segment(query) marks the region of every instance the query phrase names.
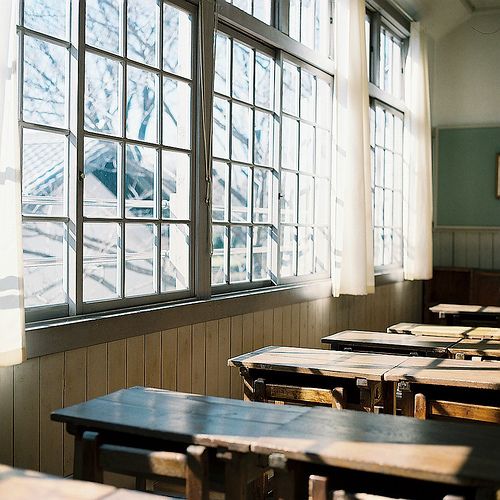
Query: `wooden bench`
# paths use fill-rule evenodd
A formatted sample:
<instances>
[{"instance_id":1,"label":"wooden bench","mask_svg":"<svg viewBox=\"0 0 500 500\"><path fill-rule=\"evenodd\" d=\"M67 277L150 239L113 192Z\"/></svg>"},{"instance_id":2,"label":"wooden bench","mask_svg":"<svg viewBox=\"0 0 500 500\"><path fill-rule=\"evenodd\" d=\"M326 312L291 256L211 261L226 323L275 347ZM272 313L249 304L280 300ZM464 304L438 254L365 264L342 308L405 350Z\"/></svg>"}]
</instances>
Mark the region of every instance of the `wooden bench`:
<instances>
[{"instance_id":1,"label":"wooden bench","mask_svg":"<svg viewBox=\"0 0 500 500\"><path fill-rule=\"evenodd\" d=\"M383 374L407 359L401 356L368 354L332 351L318 349L269 346L258 350L232 358L228 362L229 366L238 367L244 380L244 395L247 400L267 402L319 405L325 405L340 409L353 408L371 412L384 408L388 413L393 413L393 408L386 405L393 405L392 395L387 398L382 384Z\"/></svg>"},{"instance_id":2,"label":"wooden bench","mask_svg":"<svg viewBox=\"0 0 500 500\"><path fill-rule=\"evenodd\" d=\"M493 327L500 327L500 307L496 306L488 306L461 304L439 304L429 307L430 312L437 314L439 319L450 325L488 326Z\"/></svg>"},{"instance_id":3,"label":"wooden bench","mask_svg":"<svg viewBox=\"0 0 500 500\"><path fill-rule=\"evenodd\" d=\"M133 491L115 488L111 486L87 482L65 479L33 471L14 468L0 464L0 498L12 500L31 500L35 499L52 500L65 500L69 499L88 500L146 500L151 499L151 495ZM173 497L162 497L168 499Z\"/></svg>"},{"instance_id":4,"label":"wooden bench","mask_svg":"<svg viewBox=\"0 0 500 500\"><path fill-rule=\"evenodd\" d=\"M449 348L450 356L456 359L481 359L500 360L500 340L486 339L479 340L475 339L463 339Z\"/></svg>"},{"instance_id":5,"label":"wooden bench","mask_svg":"<svg viewBox=\"0 0 500 500\"><path fill-rule=\"evenodd\" d=\"M386 390L396 396L397 390L402 394L402 411L404 416L414 416L421 419L434 418L448 418L466 420L473 420L494 423L500 423L500 363L493 361L479 361L448 359L416 358L409 358L397 367L387 372L383 377L387 384L393 383L393 387Z\"/></svg>"},{"instance_id":6,"label":"wooden bench","mask_svg":"<svg viewBox=\"0 0 500 500\"><path fill-rule=\"evenodd\" d=\"M410 356L445 357L449 356L448 348L456 343L461 339L458 337L452 337L448 338L433 336L400 335L393 333L367 331L347 330L320 339L324 343L329 345L331 350L361 352L372 352L388 354L394 354Z\"/></svg>"},{"instance_id":7,"label":"wooden bench","mask_svg":"<svg viewBox=\"0 0 500 500\"><path fill-rule=\"evenodd\" d=\"M413 323L398 323L388 327L386 332L391 333L419 336L445 337L459 340L463 338L468 338L474 329L470 327L462 326L454 326L432 325Z\"/></svg>"}]
</instances>

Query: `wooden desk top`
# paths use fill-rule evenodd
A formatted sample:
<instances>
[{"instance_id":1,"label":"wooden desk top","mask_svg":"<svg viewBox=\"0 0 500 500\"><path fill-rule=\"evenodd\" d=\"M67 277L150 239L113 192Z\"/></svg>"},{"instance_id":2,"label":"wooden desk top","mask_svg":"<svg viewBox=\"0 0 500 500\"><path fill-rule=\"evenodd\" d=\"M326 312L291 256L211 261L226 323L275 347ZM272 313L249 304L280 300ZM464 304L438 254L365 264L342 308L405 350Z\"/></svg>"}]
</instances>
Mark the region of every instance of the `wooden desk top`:
<instances>
[{"instance_id":1,"label":"wooden desk top","mask_svg":"<svg viewBox=\"0 0 500 500\"><path fill-rule=\"evenodd\" d=\"M369 354L335 351L320 349L269 346L258 350L232 358L228 362L229 366L243 367L251 369L320 375L330 377L347 378L351 379L358 378L381 381L385 372L398 365L407 358L405 356L378 354Z\"/></svg>"},{"instance_id":2,"label":"wooden desk top","mask_svg":"<svg viewBox=\"0 0 500 500\"><path fill-rule=\"evenodd\" d=\"M484 339L480 340L476 339L462 339L462 340L448 349L453 354L461 354L469 356L481 356L496 357L500 358L500 340Z\"/></svg>"},{"instance_id":3,"label":"wooden desk top","mask_svg":"<svg viewBox=\"0 0 500 500\"><path fill-rule=\"evenodd\" d=\"M383 347L420 348L446 352L447 348L453 345L461 339L458 337L453 338L451 337L447 338L436 336L425 336L401 335L391 332L391 333L367 331L347 330L325 337L320 340L324 343L330 344L338 342L357 344L365 344Z\"/></svg>"},{"instance_id":4,"label":"wooden desk top","mask_svg":"<svg viewBox=\"0 0 500 500\"><path fill-rule=\"evenodd\" d=\"M49 500L146 500L152 497L148 494L130 490L118 489L111 486L84 481L77 481L48 475L33 471L12 468L0 464L0 498L15 500L31 500L37 498Z\"/></svg>"},{"instance_id":5,"label":"wooden desk top","mask_svg":"<svg viewBox=\"0 0 500 500\"><path fill-rule=\"evenodd\" d=\"M413 357L406 360L397 367L391 370L383 376L386 381L396 381L405 380L423 384L498 390L500 389L500 363L493 361L482 361Z\"/></svg>"},{"instance_id":6,"label":"wooden desk top","mask_svg":"<svg viewBox=\"0 0 500 500\"><path fill-rule=\"evenodd\" d=\"M429 311L436 313L448 314L469 313L475 313L482 312L483 306L477 305L450 304L437 304L437 305L429 307Z\"/></svg>"},{"instance_id":7,"label":"wooden desk top","mask_svg":"<svg viewBox=\"0 0 500 500\"><path fill-rule=\"evenodd\" d=\"M500 427L433 421L423 421L407 417L349 411L330 411L324 408L312 407L308 412L285 425L274 435L261 437L252 448L255 452L266 454L278 452L291 459L359 470L454 484L478 484L482 482L500 485Z\"/></svg>"},{"instance_id":8,"label":"wooden desk top","mask_svg":"<svg viewBox=\"0 0 500 500\"><path fill-rule=\"evenodd\" d=\"M456 338L491 339L495 339L500 340L500 328L488 327L453 326L432 325L428 324L408 323L399 323L388 327L387 331L391 333L395 333L415 335L432 336Z\"/></svg>"},{"instance_id":9,"label":"wooden desk top","mask_svg":"<svg viewBox=\"0 0 500 500\"><path fill-rule=\"evenodd\" d=\"M209 446L223 446L233 450L247 452L255 437L264 434L272 435L280 426L304 412L305 407L287 405L285 412L280 411L278 406L261 403L252 404L242 401L139 387L117 391L117 392L53 412L51 418L56 421L74 424L98 430L131 433L135 436Z\"/></svg>"}]
</instances>

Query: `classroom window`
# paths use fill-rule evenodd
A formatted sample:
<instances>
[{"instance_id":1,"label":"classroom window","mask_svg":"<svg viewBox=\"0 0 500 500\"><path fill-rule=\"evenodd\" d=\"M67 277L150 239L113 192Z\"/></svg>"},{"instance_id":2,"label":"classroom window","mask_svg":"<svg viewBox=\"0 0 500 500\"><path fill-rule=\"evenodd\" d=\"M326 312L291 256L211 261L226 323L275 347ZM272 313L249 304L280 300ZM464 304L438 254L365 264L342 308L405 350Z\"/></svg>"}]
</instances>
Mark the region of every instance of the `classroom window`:
<instances>
[{"instance_id":1,"label":"classroom window","mask_svg":"<svg viewBox=\"0 0 500 500\"><path fill-rule=\"evenodd\" d=\"M262 21L267 24L272 24L272 16L274 5L274 0L225 0L230 3L231 3L235 6Z\"/></svg>"}]
</instances>

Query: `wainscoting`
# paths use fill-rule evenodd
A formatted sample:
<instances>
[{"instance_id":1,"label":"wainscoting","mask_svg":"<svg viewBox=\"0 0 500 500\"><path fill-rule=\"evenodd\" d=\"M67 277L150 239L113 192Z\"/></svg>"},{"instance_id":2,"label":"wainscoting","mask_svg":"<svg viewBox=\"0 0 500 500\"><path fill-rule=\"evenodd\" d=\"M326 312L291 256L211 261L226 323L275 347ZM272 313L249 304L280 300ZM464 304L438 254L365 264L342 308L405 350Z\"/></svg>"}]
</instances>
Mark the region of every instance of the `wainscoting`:
<instances>
[{"instance_id":1,"label":"wainscoting","mask_svg":"<svg viewBox=\"0 0 500 500\"><path fill-rule=\"evenodd\" d=\"M434 229L434 267L462 267L493 270L500 270L500 227L489 227L481 228L456 226L458 227L438 227Z\"/></svg>"},{"instance_id":2,"label":"wainscoting","mask_svg":"<svg viewBox=\"0 0 500 500\"><path fill-rule=\"evenodd\" d=\"M378 287L376 294L365 297L346 296L338 299L322 299L171 329L139 336L31 359L19 366L0 369L0 463L61 475L72 474L73 448L72 438L63 431L62 425L50 421L49 415L52 410L71 405L129 386L144 385L197 393L242 398L242 386L238 371L227 367L227 358L267 345L283 345L321 347L320 338L330 333L348 328L384 330L389 324L402 321L421 321L422 284L418 282L402 282Z\"/></svg>"}]
</instances>

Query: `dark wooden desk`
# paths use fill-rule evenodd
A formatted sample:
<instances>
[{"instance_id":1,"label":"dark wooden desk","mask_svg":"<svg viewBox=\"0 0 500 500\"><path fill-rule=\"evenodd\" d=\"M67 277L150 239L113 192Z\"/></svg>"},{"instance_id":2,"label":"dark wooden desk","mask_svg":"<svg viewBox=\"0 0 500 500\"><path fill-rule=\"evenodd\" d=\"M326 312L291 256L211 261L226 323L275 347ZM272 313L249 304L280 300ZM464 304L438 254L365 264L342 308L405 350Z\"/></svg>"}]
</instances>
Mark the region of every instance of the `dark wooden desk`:
<instances>
[{"instance_id":1,"label":"dark wooden desk","mask_svg":"<svg viewBox=\"0 0 500 500\"><path fill-rule=\"evenodd\" d=\"M439 319L444 321L447 325L460 325L481 326L500 327L500 307L496 306L488 306L461 304L438 304L429 308L430 312L437 314Z\"/></svg>"},{"instance_id":2,"label":"dark wooden desk","mask_svg":"<svg viewBox=\"0 0 500 500\"><path fill-rule=\"evenodd\" d=\"M409 358L397 367L387 372L384 376L385 383L397 384L403 396L403 414L420 418L437 417L446 417L469 420L476 420L494 423L500 423L500 363L493 361L480 361L449 359L415 358ZM395 386L390 392L395 393Z\"/></svg>"},{"instance_id":3,"label":"dark wooden desk","mask_svg":"<svg viewBox=\"0 0 500 500\"><path fill-rule=\"evenodd\" d=\"M456 359L477 359L475 358L483 359L500 360L500 340L486 339L479 340L475 339L463 339L449 348L449 351L452 357Z\"/></svg>"},{"instance_id":4,"label":"dark wooden desk","mask_svg":"<svg viewBox=\"0 0 500 500\"><path fill-rule=\"evenodd\" d=\"M495 499L495 489L500 488L500 427L484 425L428 421L385 415L378 415L347 411L331 411L315 407L286 424L272 436L262 436L252 447L253 451L270 457L270 463L275 465L276 488L285 492L283 498L305 498L303 475L312 473L333 478L332 486L340 489L353 486L344 482L354 482L356 487L372 488L372 492L406 498L438 498L436 488L441 494L454 493L439 488L440 484L485 487L484 498Z\"/></svg>"},{"instance_id":5,"label":"dark wooden desk","mask_svg":"<svg viewBox=\"0 0 500 500\"><path fill-rule=\"evenodd\" d=\"M239 367L244 380L245 397L250 400L277 402L306 402L312 404L325 404L339 408L349 407L373 412L376 406L382 405L386 412L393 413L394 409L386 405L393 404L392 396L387 398L382 384L384 374L404 361L406 357L393 355L357 353L305 348L267 346L258 350L232 358L228 362L229 366ZM336 394L332 403L328 400L329 392Z\"/></svg>"},{"instance_id":6,"label":"dark wooden desk","mask_svg":"<svg viewBox=\"0 0 500 500\"><path fill-rule=\"evenodd\" d=\"M441 358L449 355L448 348L457 343L460 339L459 337L453 338L446 338L434 336L399 335L395 333L391 333L367 331L347 330L320 339L324 343L329 345L332 350L343 351L366 352L372 352L390 354L396 354L410 356L421 356Z\"/></svg>"},{"instance_id":7,"label":"dark wooden desk","mask_svg":"<svg viewBox=\"0 0 500 500\"><path fill-rule=\"evenodd\" d=\"M60 478L32 471L13 468L0 464L0 498L12 500L30 500L34 499L55 500L66 500L70 499L81 500L146 500L151 499L151 495L139 492L115 488L111 486L93 483Z\"/></svg>"},{"instance_id":8,"label":"dark wooden desk","mask_svg":"<svg viewBox=\"0 0 500 500\"><path fill-rule=\"evenodd\" d=\"M468 338L481 340L486 339L500 340L500 328L490 327L451 326L445 325L438 325L411 323L399 323L389 326L387 329L388 333L395 333L419 336L431 336L455 338Z\"/></svg>"}]
</instances>

